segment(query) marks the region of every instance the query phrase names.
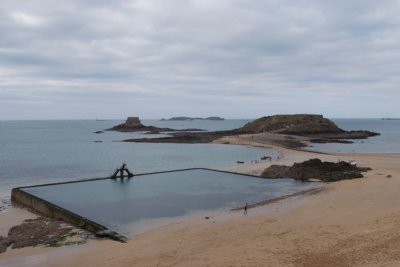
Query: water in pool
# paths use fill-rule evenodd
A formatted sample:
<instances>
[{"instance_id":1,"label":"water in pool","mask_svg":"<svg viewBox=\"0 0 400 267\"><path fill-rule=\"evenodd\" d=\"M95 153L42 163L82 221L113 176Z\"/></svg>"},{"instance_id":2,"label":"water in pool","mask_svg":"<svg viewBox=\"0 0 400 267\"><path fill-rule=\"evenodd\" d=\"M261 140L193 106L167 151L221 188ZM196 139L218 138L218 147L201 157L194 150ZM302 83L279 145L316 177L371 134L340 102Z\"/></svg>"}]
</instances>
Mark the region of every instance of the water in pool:
<instances>
[{"instance_id":1,"label":"water in pool","mask_svg":"<svg viewBox=\"0 0 400 267\"><path fill-rule=\"evenodd\" d=\"M122 234L129 236L128 228L124 227L128 224L134 226L136 222L153 219L185 215L197 211L214 210L224 208L230 208L242 205L246 202L253 203L311 188L312 184L295 181L291 179L270 180L241 175L202 169L140 175L123 181L110 179L55 185L24 188L23 190L34 195L75 213L92 220Z\"/></svg>"}]
</instances>

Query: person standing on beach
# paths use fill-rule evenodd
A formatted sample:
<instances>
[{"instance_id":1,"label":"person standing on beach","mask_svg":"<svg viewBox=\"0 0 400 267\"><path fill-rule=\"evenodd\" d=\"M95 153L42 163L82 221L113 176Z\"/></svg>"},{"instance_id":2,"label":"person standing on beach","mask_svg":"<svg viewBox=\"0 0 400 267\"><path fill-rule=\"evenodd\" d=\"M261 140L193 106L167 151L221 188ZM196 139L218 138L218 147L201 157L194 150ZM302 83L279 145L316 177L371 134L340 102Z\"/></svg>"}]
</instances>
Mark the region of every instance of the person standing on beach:
<instances>
[{"instance_id":1,"label":"person standing on beach","mask_svg":"<svg viewBox=\"0 0 400 267\"><path fill-rule=\"evenodd\" d=\"M248 205L247 201L244 207L244 215L247 215Z\"/></svg>"}]
</instances>

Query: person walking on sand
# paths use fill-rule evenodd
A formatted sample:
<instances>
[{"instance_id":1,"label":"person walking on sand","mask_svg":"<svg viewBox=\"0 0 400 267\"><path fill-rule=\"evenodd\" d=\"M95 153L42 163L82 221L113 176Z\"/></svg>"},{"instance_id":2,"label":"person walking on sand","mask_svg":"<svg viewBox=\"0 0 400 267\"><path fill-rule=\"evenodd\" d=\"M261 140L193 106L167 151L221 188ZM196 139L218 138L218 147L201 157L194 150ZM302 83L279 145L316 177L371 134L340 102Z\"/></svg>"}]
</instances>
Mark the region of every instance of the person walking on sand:
<instances>
[{"instance_id":1,"label":"person walking on sand","mask_svg":"<svg viewBox=\"0 0 400 267\"><path fill-rule=\"evenodd\" d=\"M244 215L247 215L248 205L247 201L244 207Z\"/></svg>"}]
</instances>

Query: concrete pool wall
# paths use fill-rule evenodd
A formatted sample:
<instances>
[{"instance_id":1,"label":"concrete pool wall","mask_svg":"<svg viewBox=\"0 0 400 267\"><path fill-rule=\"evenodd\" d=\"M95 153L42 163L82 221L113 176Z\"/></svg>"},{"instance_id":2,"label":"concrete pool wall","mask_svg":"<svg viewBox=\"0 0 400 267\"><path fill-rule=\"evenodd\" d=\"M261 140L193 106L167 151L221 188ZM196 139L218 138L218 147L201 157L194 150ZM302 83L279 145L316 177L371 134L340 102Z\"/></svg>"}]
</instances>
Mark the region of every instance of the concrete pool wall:
<instances>
[{"instance_id":1,"label":"concrete pool wall","mask_svg":"<svg viewBox=\"0 0 400 267\"><path fill-rule=\"evenodd\" d=\"M12 193L11 200L13 205L19 205L33 212L41 215L59 220L62 220L85 230L95 233L99 233L103 232L102 236L103 235L115 240L123 242L127 242L127 238L113 231L109 230L104 226L84 217L62 208L47 201L37 197L18 188L13 188Z\"/></svg>"},{"instance_id":2,"label":"concrete pool wall","mask_svg":"<svg viewBox=\"0 0 400 267\"><path fill-rule=\"evenodd\" d=\"M96 178L56 183L52 183L29 186L14 188L12 190L11 199L12 205L21 206L33 212L41 215L66 222L85 230L95 233L104 232L103 236L107 236L117 241L126 242L128 238L108 229L107 227L82 216L63 208L27 192L22 189L29 188L47 186L67 184L109 179L114 179L110 177L104 178Z\"/></svg>"}]
</instances>

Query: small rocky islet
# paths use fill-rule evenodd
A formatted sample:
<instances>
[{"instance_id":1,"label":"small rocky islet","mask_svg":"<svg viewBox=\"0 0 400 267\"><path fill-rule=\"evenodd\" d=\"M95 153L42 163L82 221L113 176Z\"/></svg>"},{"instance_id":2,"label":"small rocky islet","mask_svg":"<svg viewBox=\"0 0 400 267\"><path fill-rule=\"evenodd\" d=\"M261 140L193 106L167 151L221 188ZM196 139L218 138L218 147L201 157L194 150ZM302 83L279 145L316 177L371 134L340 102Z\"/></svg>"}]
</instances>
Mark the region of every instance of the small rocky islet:
<instances>
[{"instance_id":1,"label":"small rocky islet","mask_svg":"<svg viewBox=\"0 0 400 267\"><path fill-rule=\"evenodd\" d=\"M143 125L140 120L139 117L128 117L126 121L123 123L115 126L105 130L108 131L131 132L146 132L150 133L171 132L178 132L185 131L183 132L192 131L203 131L205 130L195 128L185 129L160 128L159 127Z\"/></svg>"}]
</instances>

